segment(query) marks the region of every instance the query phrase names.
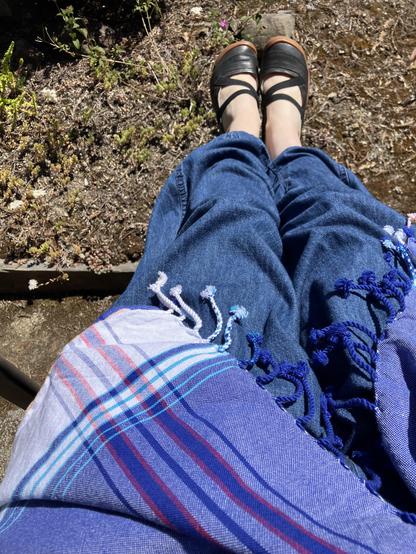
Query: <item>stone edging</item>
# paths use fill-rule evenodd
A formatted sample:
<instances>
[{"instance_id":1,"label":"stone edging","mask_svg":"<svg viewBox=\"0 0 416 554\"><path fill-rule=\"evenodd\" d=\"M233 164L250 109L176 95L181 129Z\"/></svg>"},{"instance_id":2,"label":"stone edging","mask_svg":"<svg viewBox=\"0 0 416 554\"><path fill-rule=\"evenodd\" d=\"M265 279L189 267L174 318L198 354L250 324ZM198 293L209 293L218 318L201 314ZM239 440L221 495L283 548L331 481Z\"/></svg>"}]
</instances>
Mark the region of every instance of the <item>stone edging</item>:
<instances>
[{"instance_id":1,"label":"stone edging","mask_svg":"<svg viewBox=\"0 0 416 554\"><path fill-rule=\"evenodd\" d=\"M136 268L138 263L126 263L111 267L110 271L103 273L94 273L83 264L76 264L68 268L61 269L54 267L49 267L45 264L27 264L23 265L7 264L0 258L0 297L15 297L26 298L73 295L78 294L86 294L102 296L122 293L128 284Z\"/></svg>"}]
</instances>

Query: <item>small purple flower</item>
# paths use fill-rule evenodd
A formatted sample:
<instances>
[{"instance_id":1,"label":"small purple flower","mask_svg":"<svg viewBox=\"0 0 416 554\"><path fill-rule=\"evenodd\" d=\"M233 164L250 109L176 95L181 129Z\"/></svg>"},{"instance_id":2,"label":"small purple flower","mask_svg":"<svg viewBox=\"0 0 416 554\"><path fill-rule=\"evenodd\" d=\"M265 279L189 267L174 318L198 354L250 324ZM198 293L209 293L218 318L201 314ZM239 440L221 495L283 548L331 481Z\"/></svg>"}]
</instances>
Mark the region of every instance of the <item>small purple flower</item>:
<instances>
[{"instance_id":1,"label":"small purple flower","mask_svg":"<svg viewBox=\"0 0 416 554\"><path fill-rule=\"evenodd\" d=\"M224 31L228 29L229 25L229 24L228 20L224 19L221 19L219 22L219 24L220 28L224 30Z\"/></svg>"}]
</instances>

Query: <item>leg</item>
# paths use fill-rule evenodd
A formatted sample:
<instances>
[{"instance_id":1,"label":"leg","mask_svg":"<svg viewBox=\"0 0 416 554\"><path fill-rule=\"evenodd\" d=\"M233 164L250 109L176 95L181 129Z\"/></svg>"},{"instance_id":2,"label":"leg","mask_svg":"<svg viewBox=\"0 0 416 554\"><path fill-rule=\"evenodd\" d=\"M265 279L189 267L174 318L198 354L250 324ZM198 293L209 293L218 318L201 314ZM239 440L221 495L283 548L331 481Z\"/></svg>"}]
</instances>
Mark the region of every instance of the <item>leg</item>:
<instances>
[{"instance_id":1,"label":"leg","mask_svg":"<svg viewBox=\"0 0 416 554\"><path fill-rule=\"evenodd\" d=\"M300 141L301 117L306 99L305 88L283 85L289 77L273 70L287 68L293 84L303 84L307 79L299 52L304 53L298 45L277 38L274 54L271 47L263 68L263 84L267 104L265 138L270 153L275 160L270 167L276 176L275 198L281 218L280 232L283 246L283 262L292 282L299 307L298 335L300 343L308 353L320 385L325 391L321 396L321 413L326 432L322 444L336 453L352 456L365 471L371 487L376 488L391 502L408 510L412 503L407 490L382 447L374 413L374 384L378 339L398 309L403 309L404 295L409 289L410 280L389 267L384 259L380 242L384 225L389 224L396 228L404 225L404 218L375 199L352 173L317 149L302 148ZM334 293L334 282L341 277L337 285L347 300ZM358 295L353 281L361 275ZM275 94L284 88L285 94Z\"/></svg>"},{"instance_id":2,"label":"leg","mask_svg":"<svg viewBox=\"0 0 416 554\"><path fill-rule=\"evenodd\" d=\"M224 128L226 132L239 131L243 131L258 137L260 128L260 119L255 99L247 95L242 95L235 98L226 108L222 119ZM233 94L241 88L238 85L221 88L219 95L219 104L221 105ZM243 73L235 75L235 78L246 82L257 90L257 80L251 75Z\"/></svg>"},{"instance_id":3,"label":"leg","mask_svg":"<svg viewBox=\"0 0 416 554\"><path fill-rule=\"evenodd\" d=\"M333 294L333 285L340 276L356 277L367 269L383 274L386 270L380 243L383 224L398 226L403 223L403 218L377 201L353 174L318 150L301 147L300 136L303 110L306 102L305 84L308 80L304 53L300 46L292 41L271 39L262 68L262 85L265 96L266 111L265 142L274 161L270 169L276 174L275 199L281 217L280 230L283 247L283 262L293 284L299 307L299 339L303 348L308 349L308 335L311 327L322 328L337 322L353 320L370 328L372 333L379 332L388 318L381 310L369 311L366 303L356 297L347 303ZM372 389L372 381L358 368L351 369L351 360L338 360L337 371L317 369L321 384L342 387L342 392L347 398ZM276 72L280 68L287 68L288 74ZM300 85L284 87L285 81Z\"/></svg>"},{"instance_id":4,"label":"leg","mask_svg":"<svg viewBox=\"0 0 416 554\"><path fill-rule=\"evenodd\" d=\"M307 326L321 327L342 319L359 319L364 324L372 327L375 332L384 326L387 316L383 310L376 311L380 320L377 328L365 303L356 296L346 302L333 293L335 281L341 277L356 278L365 270L370 270L381 276L389 269L384 259L380 241L384 235L382 226L389 224L395 227L404 226L405 218L380 202L370 194L358 178L323 152L316 149L295 147L288 149L273 162L273 169L277 177L276 200L281 218L281 233L283 244L283 261L295 287L301 307L300 322L303 332L301 340L306 347ZM321 308L325 301L325 309Z\"/></svg>"},{"instance_id":5,"label":"leg","mask_svg":"<svg viewBox=\"0 0 416 554\"><path fill-rule=\"evenodd\" d=\"M170 277L164 293L179 283L183 288L183 298L201 317L204 324L200 334L206 338L215 328L215 320L209 305L198 295L208 284L217 287L217 303L225 319L230 306L237 304L242 305L250 312L247 320L235 327L229 351L239 359L251 358L246 338L247 331L254 330L264 336L264 343L271 351L276 360L294 363L308 358L298 342L298 306L291 282L281 263L282 247L279 232L279 217L270 187L270 179L266 170L270 161L264 143L243 131L224 134L191 153L174 173L163 190L153 212L144 256L131 283L115 305L158 305L154 295L146 287L156 280L158 269L163 271ZM281 396L293 394L293 384L288 381L276 380L266 386L273 395ZM318 436L321 432L319 411L315 410L307 427ZM290 408L295 417L305 416L304 397ZM318 406L320 391L312 373L309 382ZM258 367L252 375L265 375ZM215 342L219 345L223 337L219 336Z\"/></svg>"},{"instance_id":6,"label":"leg","mask_svg":"<svg viewBox=\"0 0 416 554\"><path fill-rule=\"evenodd\" d=\"M301 146L301 117L299 112L294 105L288 101L284 100L278 100L268 105L266 109L265 142L271 157L273 160L286 149L292 146ZM267 77L263 83L263 89L266 93L272 86L289 80L289 76L282 74L274 74ZM285 89L285 93L299 103L302 101L299 86L294 86Z\"/></svg>"},{"instance_id":7,"label":"leg","mask_svg":"<svg viewBox=\"0 0 416 554\"><path fill-rule=\"evenodd\" d=\"M300 45L295 41L286 37L278 36L270 39L265 46L260 71L260 76L262 84L263 100L263 121L264 138L272 160L288 147L301 145L301 130L308 97L309 81L309 72L306 61L306 54Z\"/></svg>"}]
</instances>

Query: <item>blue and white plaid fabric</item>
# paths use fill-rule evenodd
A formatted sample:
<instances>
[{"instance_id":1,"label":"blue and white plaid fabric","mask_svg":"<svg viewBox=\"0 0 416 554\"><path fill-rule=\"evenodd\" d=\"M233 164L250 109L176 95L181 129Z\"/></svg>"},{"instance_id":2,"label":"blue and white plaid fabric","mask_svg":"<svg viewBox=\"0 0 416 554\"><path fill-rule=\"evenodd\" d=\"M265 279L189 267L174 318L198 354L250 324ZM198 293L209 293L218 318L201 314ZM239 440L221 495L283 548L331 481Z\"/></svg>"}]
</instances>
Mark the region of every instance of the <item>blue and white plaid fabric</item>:
<instances>
[{"instance_id":1,"label":"blue and white plaid fabric","mask_svg":"<svg viewBox=\"0 0 416 554\"><path fill-rule=\"evenodd\" d=\"M34 403L30 406L16 436L12 457L1 490L0 551L8 554L90 552L96 553L179 552L414 552L416 545L416 527L403 522L390 505L369 491L349 470L297 425L289 414L277 406L268 391L261 389L232 356L200 338L199 334L185 326L180 318L160 309L121 308L92 325L63 349Z\"/></svg>"}]
</instances>

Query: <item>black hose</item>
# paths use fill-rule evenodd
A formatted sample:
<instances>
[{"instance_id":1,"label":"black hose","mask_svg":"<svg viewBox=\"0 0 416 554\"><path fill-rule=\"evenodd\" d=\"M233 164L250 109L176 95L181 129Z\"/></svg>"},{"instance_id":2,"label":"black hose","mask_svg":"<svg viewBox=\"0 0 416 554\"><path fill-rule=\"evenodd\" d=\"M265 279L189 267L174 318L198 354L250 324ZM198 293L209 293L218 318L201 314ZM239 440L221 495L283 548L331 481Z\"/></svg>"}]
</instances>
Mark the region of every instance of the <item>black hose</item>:
<instances>
[{"instance_id":1,"label":"black hose","mask_svg":"<svg viewBox=\"0 0 416 554\"><path fill-rule=\"evenodd\" d=\"M0 396L25 410L35 397L40 388L38 384L31 379L10 362L0 355Z\"/></svg>"}]
</instances>

